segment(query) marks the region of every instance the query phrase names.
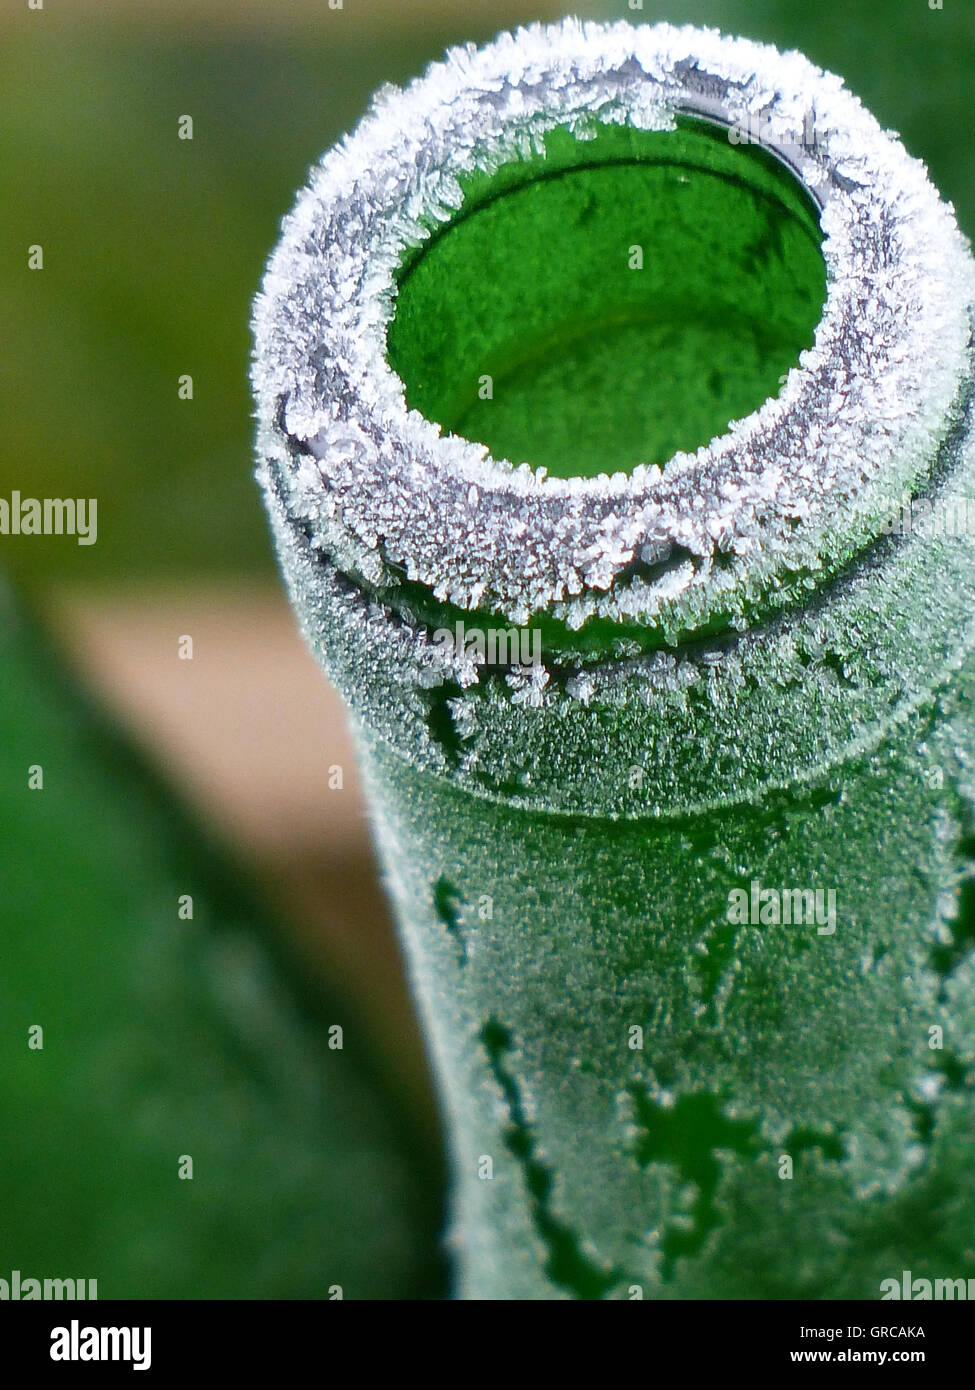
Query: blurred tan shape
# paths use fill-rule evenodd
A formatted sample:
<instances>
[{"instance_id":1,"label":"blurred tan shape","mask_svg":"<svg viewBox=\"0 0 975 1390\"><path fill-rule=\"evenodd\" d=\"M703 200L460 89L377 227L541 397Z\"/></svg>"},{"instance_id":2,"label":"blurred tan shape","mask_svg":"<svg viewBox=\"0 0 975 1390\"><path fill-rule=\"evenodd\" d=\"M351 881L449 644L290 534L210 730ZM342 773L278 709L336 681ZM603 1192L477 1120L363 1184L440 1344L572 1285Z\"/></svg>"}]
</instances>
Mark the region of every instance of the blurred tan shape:
<instances>
[{"instance_id":1,"label":"blurred tan shape","mask_svg":"<svg viewBox=\"0 0 975 1390\"><path fill-rule=\"evenodd\" d=\"M379 883L344 708L303 645L285 598L272 590L233 585L178 595L153 592L122 598L59 588L49 593L42 609L62 648L91 689L146 750L168 781L194 804L208 827L253 871L297 955L311 973L336 984L354 1004L425 1124L432 1120L433 1109L418 1030L404 980L398 947ZM181 640L192 637L192 659L180 659Z\"/></svg>"}]
</instances>

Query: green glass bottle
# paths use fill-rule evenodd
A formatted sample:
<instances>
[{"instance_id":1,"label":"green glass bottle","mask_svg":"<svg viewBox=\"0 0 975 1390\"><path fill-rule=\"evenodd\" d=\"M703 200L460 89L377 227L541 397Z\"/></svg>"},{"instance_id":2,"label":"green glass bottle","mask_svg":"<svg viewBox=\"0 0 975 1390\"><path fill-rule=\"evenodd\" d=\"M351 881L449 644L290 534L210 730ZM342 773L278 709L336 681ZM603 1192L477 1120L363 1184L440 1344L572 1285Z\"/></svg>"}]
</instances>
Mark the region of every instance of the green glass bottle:
<instances>
[{"instance_id":1,"label":"green glass bottle","mask_svg":"<svg viewBox=\"0 0 975 1390\"><path fill-rule=\"evenodd\" d=\"M950 1279L973 1275L973 1158L975 762L975 500L971 418L973 261L925 173L833 78L797 56L701 30L565 23L454 52L405 92L387 88L353 136L326 156L284 227L255 314L259 468L285 579L306 638L350 708L380 851L441 1089L453 1170L451 1233L459 1296L469 1298L878 1298L904 1271Z\"/></svg>"}]
</instances>

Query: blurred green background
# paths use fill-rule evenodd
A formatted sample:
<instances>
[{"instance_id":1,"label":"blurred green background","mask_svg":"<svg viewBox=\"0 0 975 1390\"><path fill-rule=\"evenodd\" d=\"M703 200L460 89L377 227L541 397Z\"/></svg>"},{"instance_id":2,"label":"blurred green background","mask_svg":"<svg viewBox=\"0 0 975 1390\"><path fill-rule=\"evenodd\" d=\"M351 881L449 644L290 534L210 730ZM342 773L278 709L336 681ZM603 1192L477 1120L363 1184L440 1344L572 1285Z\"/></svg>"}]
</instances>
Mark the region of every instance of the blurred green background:
<instances>
[{"instance_id":1,"label":"blurred green background","mask_svg":"<svg viewBox=\"0 0 975 1390\"><path fill-rule=\"evenodd\" d=\"M252 435L247 377L250 305L278 227L310 165L361 113L379 83L409 79L452 42L487 39L503 23L572 6L390 0L347 0L341 12L319 3L244 6L186 3L124 7L76 1L39 12L5 11L0 92L0 166L7 194L0 257L5 377L0 476L30 495L98 495L101 507L99 544L86 550L49 538L4 544L4 566L18 579L39 583L53 575L108 585L209 575L270 575L273 563L249 468ZM971 138L975 5L955 0L934 12L925 0L868 0L802 5L786 0L645 0L641 13L618 1L577 6L576 13L709 24L801 50L844 76L853 91L924 160L969 232L975 220L975 150ZM26 247L44 244L44 272L27 271ZM177 140L177 118L185 112L194 118L194 140ZM177 378L186 372L194 378L193 402L177 399Z\"/></svg>"},{"instance_id":2,"label":"blurred green background","mask_svg":"<svg viewBox=\"0 0 975 1390\"><path fill-rule=\"evenodd\" d=\"M325 0L49 1L41 11L9 4L0 15L0 173L6 193L0 248L4 427L0 436L0 495L98 497L98 544L85 548L64 537L0 537L0 568L21 596L0 606L0 794L4 1132L0 1142L0 1271L102 1276L104 1296L324 1297L335 1278L360 1297L440 1296L446 1288L436 1246L443 1178L435 1108L370 852L353 770L340 812L326 811L324 784L302 782L309 730L322 729L323 764L351 759L339 712L301 652L282 598L252 469L252 424L248 379L250 306L280 222L312 162L359 117L377 85L410 79L453 42L487 40L502 26L561 14L702 23L794 48L835 71L928 167L969 234L975 224L975 152L971 137L975 7L969 0L857 0L801 6L790 0L657 0L525 5L513 0ZM175 634L200 627L212 637L193 698L173 675ZM172 1178L184 1145L206 1155L189 1201ZM190 877L202 908L190 932L170 908ZM336 1068L325 1029L341 1014L354 1041ZM25 596L81 679L77 684L20 606ZM28 1055L23 1037L39 1013L51 1022L44 1054ZM47 763L45 792L27 794L26 767ZM308 724L274 715L296 689ZM289 852L273 829L309 826ZM43 245L44 270L28 270L27 247ZM193 116L193 140L176 137L181 115ZM193 376L193 400L178 398L180 375Z\"/></svg>"}]
</instances>

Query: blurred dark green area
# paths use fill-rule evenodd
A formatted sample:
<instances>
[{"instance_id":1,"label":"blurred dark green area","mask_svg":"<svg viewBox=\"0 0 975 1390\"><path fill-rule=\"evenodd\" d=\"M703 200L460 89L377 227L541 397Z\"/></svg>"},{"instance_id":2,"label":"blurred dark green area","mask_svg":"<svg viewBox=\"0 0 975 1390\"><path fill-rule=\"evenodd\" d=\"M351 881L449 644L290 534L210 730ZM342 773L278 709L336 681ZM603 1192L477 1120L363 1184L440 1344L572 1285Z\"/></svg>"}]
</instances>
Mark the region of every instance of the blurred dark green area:
<instances>
[{"instance_id":1,"label":"blurred dark green area","mask_svg":"<svg viewBox=\"0 0 975 1390\"><path fill-rule=\"evenodd\" d=\"M438 1136L421 1131L393 1094L363 1024L341 1000L305 993L294 965L248 888L246 871L226 859L130 747L88 703L0 584L0 824L3 828L3 922L0 997L0 1277L98 1279L99 1298L327 1298L336 1285L345 1299L437 1297L444 1288L436 1241L441 1214ZM30 1029L43 1028L42 1047L29 1047ZM178 1174L186 1156L194 1163L191 1180Z\"/></svg>"},{"instance_id":2,"label":"blurred dark green area","mask_svg":"<svg viewBox=\"0 0 975 1390\"><path fill-rule=\"evenodd\" d=\"M99 497L99 538L96 547L77 547L55 537L5 541L2 564L19 579L38 583L51 575L110 585L186 580L195 575L273 574L273 563L251 470L252 423L248 379L250 305L279 224L312 162L361 114L373 89L383 82L408 80L453 41L487 39L495 27L484 11L446 0L438 12L387 5L389 25L358 22L370 0L351 1L346 12L261 33L191 25L143 33L136 27L74 22L54 8L8 21L0 61L0 176L8 192L0 245L5 424L0 441L0 480L26 495ZM975 149L970 138L975 4L951 0L938 12L922 0L872 0L798 5L792 0L645 0L641 13L620 1L582 5L580 12L648 21L696 22L797 48L844 76L853 91L926 162L968 231L975 225ZM44 271L27 270L27 246L44 246ZM186 372L194 379L194 401L179 400L176 381ZM179 115L193 115L194 140L177 139Z\"/></svg>"}]
</instances>

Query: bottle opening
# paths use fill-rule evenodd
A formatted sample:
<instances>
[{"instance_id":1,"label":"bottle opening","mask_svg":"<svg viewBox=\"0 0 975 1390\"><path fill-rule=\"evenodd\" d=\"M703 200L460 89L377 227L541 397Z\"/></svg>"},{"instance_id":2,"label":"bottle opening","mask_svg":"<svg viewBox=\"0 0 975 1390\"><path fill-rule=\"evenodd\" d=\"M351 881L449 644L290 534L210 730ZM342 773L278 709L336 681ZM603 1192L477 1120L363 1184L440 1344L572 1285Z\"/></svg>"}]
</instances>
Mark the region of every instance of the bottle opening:
<instances>
[{"instance_id":1,"label":"bottle opening","mask_svg":"<svg viewBox=\"0 0 975 1390\"><path fill-rule=\"evenodd\" d=\"M407 404L448 432L486 446L493 457L544 468L557 477L588 477L666 462L678 450L693 452L777 395L802 351L812 345L827 293L818 207L805 187L779 159L757 144L735 143L727 127L683 116L672 132L600 124L589 139L559 128L546 135L544 154L462 180L464 201L449 223L432 225L430 237L399 266L395 312L387 333L387 360L405 385Z\"/></svg>"}]
</instances>

